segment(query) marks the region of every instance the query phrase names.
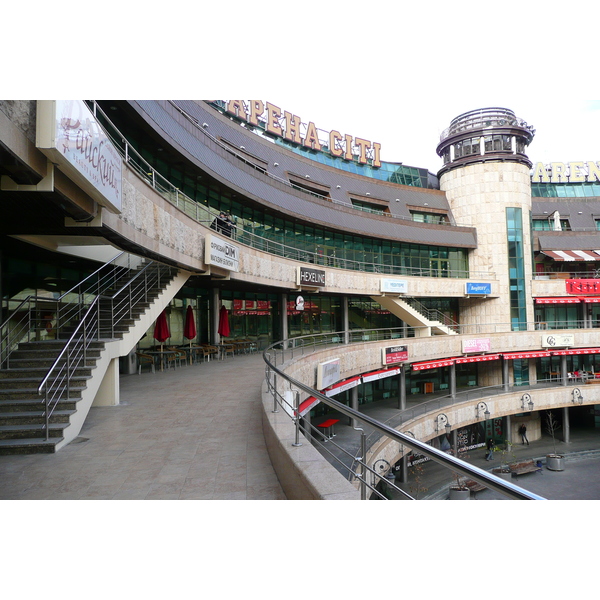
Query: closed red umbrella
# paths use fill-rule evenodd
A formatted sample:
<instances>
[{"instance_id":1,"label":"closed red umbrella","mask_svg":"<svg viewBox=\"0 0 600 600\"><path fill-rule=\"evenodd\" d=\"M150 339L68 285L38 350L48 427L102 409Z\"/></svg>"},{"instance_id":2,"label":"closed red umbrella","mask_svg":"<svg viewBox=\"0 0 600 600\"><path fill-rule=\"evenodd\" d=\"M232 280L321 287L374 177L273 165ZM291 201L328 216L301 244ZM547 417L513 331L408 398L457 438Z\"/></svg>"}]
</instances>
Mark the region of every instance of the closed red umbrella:
<instances>
[{"instance_id":1,"label":"closed red umbrella","mask_svg":"<svg viewBox=\"0 0 600 600\"><path fill-rule=\"evenodd\" d=\"M184 328L184 335L187 339L191 340L195 338L197 333L196 329L194 316L192 306L188 305L186 312L186 318Z\"/></svg>"},{"instance_id":2,"label":"closed red umbrella","mask_svg":"<svg viewBox=\"0 0 600 600\"><path fill-rule=\"evenodd\" d=\"M165 311L163 310L156 321L154 331L153 337L162 344L170 337L170 333L168 325Z\"/></svg>"},{"instance_id":3,"label":"closed red umbrella","mask_svg":"<svg viewBox=\"0 0 600 600\"><path fill-rule=\"evenodd\" d=\"M228 315L228 310L223 305L220 310L219 323L218 332L221 336L226 337L230 336L230 331Z\"/></svg>"}]
</instances>

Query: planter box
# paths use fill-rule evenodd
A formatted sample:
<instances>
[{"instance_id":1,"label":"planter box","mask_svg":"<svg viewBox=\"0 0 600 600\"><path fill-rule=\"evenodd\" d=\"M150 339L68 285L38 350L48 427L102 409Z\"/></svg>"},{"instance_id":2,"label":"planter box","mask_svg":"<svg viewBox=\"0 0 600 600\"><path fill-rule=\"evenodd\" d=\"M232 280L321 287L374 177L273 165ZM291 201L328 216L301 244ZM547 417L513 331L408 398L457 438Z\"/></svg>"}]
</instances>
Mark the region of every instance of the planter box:
<instances>
[{"instance_id":1,"label":"planter box","mask_svg":"<svg viewBox=\"0 0 600 600\"><path fill-rule=\"evenodd\" d=\"M461 489L450 487L449 492L449 500L470 500L470 489Z\"/></svg>"},{"instance_id":2,"label":"planter box","mask_svg":"<svg viewBox=\"0 0 600 600\"><path fill-rule=\"evenodd\" d=\"M551 454L546 456L546 466L548 470L559 471L564 470L564 456L562 455Z\"/></svg>"},{"instance_id":3,"label":"planter box","mask_svg":"<svg viewBox=\"0 0 600 600\"><path fill-rule=\"evenodd\" d=\"M509 469L509 471L502 471L498 468L494 469L492 469L492 473L497 476L505 480L510 481L512 478L512 474Z\"/></svg>"}]
</instances>

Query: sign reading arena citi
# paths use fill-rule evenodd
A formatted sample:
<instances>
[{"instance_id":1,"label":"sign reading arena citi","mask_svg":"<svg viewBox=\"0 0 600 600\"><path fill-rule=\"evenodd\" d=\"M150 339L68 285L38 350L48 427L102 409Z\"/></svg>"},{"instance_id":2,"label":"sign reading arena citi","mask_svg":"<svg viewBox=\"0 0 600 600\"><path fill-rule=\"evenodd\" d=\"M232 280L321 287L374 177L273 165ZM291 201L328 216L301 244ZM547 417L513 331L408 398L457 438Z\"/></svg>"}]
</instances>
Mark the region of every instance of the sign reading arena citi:
<instances>
[{"instance_id":1,"label":"sign reading arena citi","mask_svg":"<svg viewBox=\"0 0 600 600\"><path fill-rule=\"evenodd\" d=\"M362 164L367 164L370 158L372 167L381 167L380 153L381 149L381 144L346 134L342 135L339 131L333 130L329 132L325 139L320 140L317 127L312 121L307 124L302 122L301 118L270 103L259 100L229 100L226 104L226 111L254 126L264 126L267 133L316 151L322 151L324 146L333 156L342 158L346 160L356 160Z\"/></svg>"},{"instance_id":2,"label":"sign reading arena citi","mask_svg":"<svg viewBox=\"0 0 600 600\"><path fill-rule=\"evenodd\" d=\"M547 165L541 162L536 163L531 176L531 183L571 183L600 181L600 167L597 161L578 161L569 163L557 162L552 162Z\"/></svg>"}]
</instances>

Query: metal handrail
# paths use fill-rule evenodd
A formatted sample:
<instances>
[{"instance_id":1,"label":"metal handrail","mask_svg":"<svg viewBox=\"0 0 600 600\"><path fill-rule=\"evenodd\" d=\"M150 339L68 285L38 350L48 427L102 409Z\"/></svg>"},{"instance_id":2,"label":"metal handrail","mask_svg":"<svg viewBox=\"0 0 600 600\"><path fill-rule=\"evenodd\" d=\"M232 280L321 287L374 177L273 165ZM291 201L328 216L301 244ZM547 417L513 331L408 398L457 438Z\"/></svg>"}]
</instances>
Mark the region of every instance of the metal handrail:
<instances>
[{"instance_id":1,"label":"metal handrail","mask_svg":"<svg viewBox=\"0 0 600 600\"><path fill-rule=\"evenodd\" d=\"M49 369L38 388L38 394L43 396L45 420L46 440L50 437L49 420L58 403L64 390L69 398L73 378L77 368L81 365L85 366L87 349L92 342L115 337L115 329L125 319L133 317L133 309L139 302L148 301L148 291L161 286L165 279L171 277L177 269L158 263L151 262L147 264L112 295L97 294L90 303L83 316L79 318L76 327L57 358ZM108 320L108 325L102 326L104 320ZM114 280L111 285L116 285L119 280ZM71 313L78 316L82 311Z\"/></svg>"},{"instance_id":2,"label":"metal handrail","mask_svg":"<svg viewBox=\"0 0 600 600\"><path fill-rule=\"evenodd\" d=\"M289 384L290 388L295 387L362 425L374 428L379 434L410 448L453 471L476 481L512 499L520 499L541 500L545 498L519 487L480 468L465 462L431 446L396 430L327 396L298 380L288 375L271 361L271 352L278 346L287 346L291 340L284 340L267 347L263 352L263 359L266 364L266 376L267 388L273 395L274 403L281 404L277 390L277 377L281 378ZM364 473L368 471L375 472L366 465L366 453L364 449L356 459L360 469L353 474L361 486L361 498L366 498L366 488L370 486ZM301 423L297 405L290 416L298 431ZM300 443L296 437L296 444Z\"/></svg>"},{"instance_id":3,"label":"metal handrail","mask_svg":"<svg viewBox=\"0 0 600 600\"><path fill-rule=\"evenodd\" d=\"M309 250L300 245L292 246L238 227L235 239L239 242L268 253L315 264L343 269L394 275L435 277L495 279L495 273L488 271L473 271L449 268L404 266L393 264L399 256L391 254L377 253L381 262L366 259L360 260L335 255L344 252L343 248L316 244L314 250ZM126 138L114 125L106 114L93 100L92 109L95 114L99 114L112 130L104 129L128 166L133 170L164 198L198 223L209 227L220 212L198 203L177 188L151 166L128 142ZM291 186L289 182L265 172L233 149L214 137L171 101L168 102L183 115L215 146L215 152L226 158L231 156L280 185Z\"/></svg>"}]
</instances>

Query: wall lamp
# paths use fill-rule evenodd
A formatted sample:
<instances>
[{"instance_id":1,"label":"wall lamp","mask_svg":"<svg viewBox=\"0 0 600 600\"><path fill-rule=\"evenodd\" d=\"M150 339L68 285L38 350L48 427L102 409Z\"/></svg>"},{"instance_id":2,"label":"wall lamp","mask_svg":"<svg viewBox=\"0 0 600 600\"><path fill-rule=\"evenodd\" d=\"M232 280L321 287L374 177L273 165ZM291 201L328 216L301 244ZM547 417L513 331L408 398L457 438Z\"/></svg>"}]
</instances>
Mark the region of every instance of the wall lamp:
<instances>
[{"instance_id":1,"label":"wall lamp","mask_svg":"<svg viewBox=\"0 0 600 600\"><path fill-rule=\"evenodd\" d=\"M582 404L583 402L583 397L581 392L579 388L575 388L572 390L572 394L573 398L572 399L573 403L577 403Z\"/></svg>"},{"instance_id":2,"label":"wall lamp","mask_svg":"<svg viewBox=\"0 0 600 600\"><path fill-rule=\"evenodd\" d=\"M522 406L520 407L524 410L529 410L530 413L533 410L534 406L534 404L529 394L523 394L521 401Z\"/></svg>"},{"instance_id":3,"label":"wall lamp","mask_svg":"<svg viewBox=\"0 0 600 600\"><path fill-rule=\"evenodd\" d=\"M485 418L485 420L489 419L491 414L488 408L486 403L482 401L481 401L477 404L476 409L476 417L480 419L480 411L484 410L483 415Z\"/></svg>"},{"instance_id":4,"label":"wall lamp","mask_svg":"<svg viewBox=\"0 0 600 600\"><path fill-rule=\"evenodd\" d=\"M450 434L451 430L451 426L449 423L448 417L445 414L441 413L435 418L436 430L439 433L444 427L446 434Z\"/></svg>"},{"instance_id":5,"label":"wall lamp","mask_svg":"<svg viewBox=\"0 0 600 600\"><path fill-rule=\"evenodd\" d=\"M206 129L207 127L208 129L208 125L205 121L202 125L202 127Z\"/></svg>"}]
</instances>

